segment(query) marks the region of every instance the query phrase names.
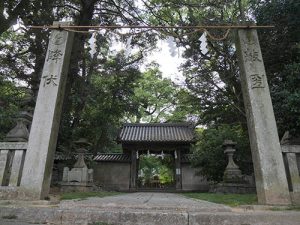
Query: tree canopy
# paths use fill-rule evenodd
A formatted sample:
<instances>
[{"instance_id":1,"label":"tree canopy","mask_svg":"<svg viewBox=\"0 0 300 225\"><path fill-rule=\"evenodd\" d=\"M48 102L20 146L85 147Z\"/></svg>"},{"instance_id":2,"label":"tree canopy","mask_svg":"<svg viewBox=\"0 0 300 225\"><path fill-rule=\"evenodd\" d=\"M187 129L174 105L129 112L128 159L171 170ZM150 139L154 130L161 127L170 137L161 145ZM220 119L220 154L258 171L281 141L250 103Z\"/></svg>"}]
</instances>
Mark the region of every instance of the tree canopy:
<instances>
[{"instance_id":1,"label":"tree canopy","mask_svg":"<svg viewBox=\"0 0 300 225\"><path fill-rule=\"evenodd\" d=\"M247 143L247 127L234 42L234 32L229 32L226 39L226 30L215 29L203 30L170 28L166 29L104 29L94 32L75 32L63 111L63 116L59 132L58 151L70 151L73 141L81 137L88 138L93 145L93 152L120 151L114 140L119 128L123 122L152 122L189 121L207 130L201 135L194 151L196 155L203 155L204 145L216 149L215 144L220 142L219 137L224 137L223 132L234 134L239 131L242 143ZM300 135L300 61L300 29L300 5L297 1L285 0L264 1L232 0L225 1L197 0L174 0L166 1L158 0L144 1L122 0L116 1L88 0L82 1L72 0L60 1L2 0L0 7L0 139L13 127L13 122L19 111L20 103L25 96L26 90L32 90L34 100L37 95L50 33L50 29L30 29L30 25L51 25L53 21L72 20L75 25L139 25L180 26L241 24L256 23L260 25L275 25L273 29L258 29L259 37L280 136L288 129L295 135ZM184 62L179 69L185 78L184 85L179 85L164 76L155 62L145 67L146 58L156 46L157 41L166 39L175 41L170 43L172 49L181 48ZM202 167L209 163L214 164L221 154L217 154L206 161L199 159L195 165ZM211 178L218 179L220 174L206 172ZM249 146L240 152L249 155ZM244 164L251 165L250 155L246 162L239 160ZM207 143L200 138L207 137ZM249 174L249 167L243 169Z\"/></svg>"}]
</instances>

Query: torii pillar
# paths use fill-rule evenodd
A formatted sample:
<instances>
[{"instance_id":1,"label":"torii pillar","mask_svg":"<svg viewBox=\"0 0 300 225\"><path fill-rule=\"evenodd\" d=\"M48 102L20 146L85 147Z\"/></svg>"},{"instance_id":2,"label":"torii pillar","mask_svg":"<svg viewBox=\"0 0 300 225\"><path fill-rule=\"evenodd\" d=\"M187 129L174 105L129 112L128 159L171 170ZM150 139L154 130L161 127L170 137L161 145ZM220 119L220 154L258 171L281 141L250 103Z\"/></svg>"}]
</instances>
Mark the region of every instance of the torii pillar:
<instances>
[{"instance_id":1,"label":"torii pillar","mask_svg":"<svg viewBox=\"0 0 300 225\"><path fill-rule=\"evenodd\" d=\"M68 70L74 33L65 31L60 29L56 29L51 31L45 62L43 70L36 104L26 154L20 188L19 198L34 200L44 199L49 193L53 164L61 115ZM54 22L53 25L70 25L70 22Z\"/></svg>"},{"instance_id":2,"label":"torii pillar","mask_svg":"<svg viewBox=\"0 0 300 225\"><path fill-rule=\"evenodd\" d=\"M248 129L251 147L255 175L258 200L259 204L291 204L287 180L281 150L273 108L268 85L262 56L256 29L237 29L236 44L241 73L240 77L242 86L243 95L247 118Z\"/></svg>"}]
</instances>

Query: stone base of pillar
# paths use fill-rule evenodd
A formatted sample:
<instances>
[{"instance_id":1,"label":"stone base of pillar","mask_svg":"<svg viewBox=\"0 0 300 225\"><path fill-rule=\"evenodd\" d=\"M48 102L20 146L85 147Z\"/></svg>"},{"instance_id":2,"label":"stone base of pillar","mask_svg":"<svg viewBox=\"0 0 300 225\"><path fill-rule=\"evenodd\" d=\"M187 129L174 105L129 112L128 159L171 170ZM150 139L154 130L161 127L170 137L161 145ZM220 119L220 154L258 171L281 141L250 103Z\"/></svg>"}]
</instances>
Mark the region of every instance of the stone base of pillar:
<instances>
[{"instance_id":1,"label":"stone base of pillar","mask_svg":"<svg viewBox=\"0 0 300 225\"><path fill-rule=\"evenodd\" d=\"M0 200L40 200L39 196L36 195L28 190L29 191L22 189L24 188L18 187L3 186L1 187L0 188Z\"/></svg>"},{"instance_id":2,"label":"stone base of pillar","mask_svg":"<svg viewBox=\"0 0 300 225\"><path fill-rule=\"evenodd\" d=\"M290 192L290 194L293 206L294 205L300 205L300 192Z\"/></svg>"},{"instance_id":3,"label":"stone base of pillar","mask_svg":"<svg viewBox=\"0 0 300 225\"><path fill-rule=\"evenodd\" d=\"M18 199L18 189L20 188L16 187L2 186L0 188L0 200L14 200Z\"/></svg>"}]
</instances>

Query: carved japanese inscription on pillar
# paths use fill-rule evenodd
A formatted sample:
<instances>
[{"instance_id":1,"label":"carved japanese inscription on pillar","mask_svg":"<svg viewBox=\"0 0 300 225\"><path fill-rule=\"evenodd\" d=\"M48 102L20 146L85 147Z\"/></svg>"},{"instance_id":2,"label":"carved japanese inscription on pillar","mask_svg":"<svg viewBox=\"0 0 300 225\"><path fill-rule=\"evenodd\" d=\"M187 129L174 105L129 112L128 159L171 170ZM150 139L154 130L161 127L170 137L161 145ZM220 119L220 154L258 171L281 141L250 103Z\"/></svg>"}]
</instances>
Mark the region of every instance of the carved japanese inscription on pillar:
<instances>
[{"instance_id":1,"label":"carved japanese inscription on pillar","mask_svg":"<svg viewBox=\"0 0 300 225\"><path fill-rule=\"evenodd\" d=\"M44 79L43 86L43 87L51 85L53 86L57 86L57 82L58 76L56 75L50 74L48 74L42 77Z\"/></svg>"},{"instance_id":2,"label":"carved japanese inscription on pillar","mask_svg":"<svg viewBox=\"0 0 300 225\"><path fill-rule=\"evenodd\" d=\"M52 61L56 63L59 61L57 60L60 60L63 55L62 51L58 49L53 50L49 49L48 54L47 60L45 61L49 62L47 61Z\"/></svg>"},{"instance_id":3,"label":"carved japanese inscription on pillar","mask_svg":"<svg viewBox=\"0 0 300 225\"><path fill-rule=\"evenodd\" d=\"M266 87L264 85L264 75L262 74L252 74L250 75L251 87L252 89L257 88L262 88Z\"/></svg>"},{"instance_id":4,"label":"carved japanese inscription on pillar","mask_svg":"<svg viewBox=\"0 0 300 225\"><path fill-rule=\"evenodd\" d=\"M245 64L248 64L248 66L250 74L248 78L252 89L259 88L265 88L265 83L266 81L265 74L261 73L258 72L255 63L262 63L262 57L260 51L258 51L258 46L254 43L258 43L257 42L247 39L248 40L243 40L242 42L244 46L243 52L244 60Z\"/></svg>"},{"instance_id":5,"label":"carved japanese inscription on pillar","mask_svg":"<svg viewBox=\"0 0 300 225\"><path fill-rule=\"evenodd\" d=\"M54 30L51 31L50 38L41 80L30 134L28 142L28 148L26 154L20 187L24 193L29 193L31 199L42 199L47 196L49 192L54 154L56 146L58 132L65 88L71 52L71 49L74 33L65 31L61 29ZM56 22L53 25L70 25L70 23Z\"/></svg>"},{"instance_id":6,"label":"carved japanese inscription on pillar","mask_svg":"<svg viewBox=\"0 0 300 225\"><path fill-rule=\"evenodd\" d=\"M52 33L51 38L50 36L50 41L52 44L53 45L49 45L49 48L47 52L46 61L45 63L49 64L51 67L51 63L52 64L56 65L57 64L62 60L64 55L62 49L61 50L61 46L65 41L65 40L64 36L60 33ZM41 77L45 80L43 80L43 87L56 86L58 85L59 73L55 73L45 72L47 73Z\"/></svg>"},{"instance_id":7,"label":"carved japanese inscription on pillar","mask_svg":"<svg viewBox=\"0 0 300 225\"><path fill-rule=\"evenodd\" d=\"M273 109L262 56L256 30L252 29L239 29L237 32L237 40L236 44L240 69L240 75L248 126L255 176L257 193L258 197L258 202L262 204L290 204L289 192L281 152Z\"/></svg>"}]
</instances>

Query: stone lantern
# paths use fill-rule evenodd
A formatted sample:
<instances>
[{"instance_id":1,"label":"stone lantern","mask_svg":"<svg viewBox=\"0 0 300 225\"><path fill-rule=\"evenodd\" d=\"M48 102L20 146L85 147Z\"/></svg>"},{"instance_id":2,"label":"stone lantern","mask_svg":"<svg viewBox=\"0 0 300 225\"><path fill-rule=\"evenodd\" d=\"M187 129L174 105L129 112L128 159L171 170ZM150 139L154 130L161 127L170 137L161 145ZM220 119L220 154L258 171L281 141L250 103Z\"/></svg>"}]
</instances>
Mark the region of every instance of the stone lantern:
<instances>
[{"instance_id":1,"label":"stone lantern","mask_svg":"<svg viewBox=\"0 0 300 225\"><path fill-rule=\"evenodd\" d=\"M26 91L25 96L22 102L21 103L21 110L16 120L16 126L8 132L4 140L4 141L13 142L24 142L28 141L31 122L32 122L33 115L33 111L35 102L32 96L32 92L28 91Z\"/></svg>"},{"instance_id":2,"label":"stone lantern","mask_svg":"<svg viewBox=\"0 0 300 225\"><path fill-rule=\"evenodd\" d=\"M93 185L93 169L88 169L88 168L85 162L85 156L88 152L86 148L90 145L91 145L86 139L80 138L79 140L74 142L78 156L77 160L72 169L71 170L67 167L64 167L63 174L63 179L61 183L62 192L63 191L89 191L92 189Z\"/></svg>"},{"instance_id":3,"label":"stone lantern","mask_svg":"<svg viewBox=\"0 0 300 225\"><path fill-rule=\"evenodd\" d=\"M2 143L2 147L0 150L0 186L19 186L21 179L25 157L26 147L29 136L30 127L32 120L32 116L35 103L30 90L26 90L25 95L20 105L21 110L16 118L16 124L6 135ZM17 146L20 148L15 148L11 146Z\"/></svg>"},{"instance_id":4,"label":"stone lantern","mask_svg":"<svg viewBox=\"0 0 300 225\"><path fill-rule=\"evenodd\" d=\"M228 163L226 168L224 172L223 181L227 183L238 183L242 181L242 173L238 166L235 163L233 159L233 156L236 150L235 151L235 147L237 143L232 141L233 140L225 140L222 146L225 148L224 153L227 155L228 159Z\"/></svg>"},{"instance_id":5,"label":"stone lantern","mask_svg":"<svg viewBox=\"0 0 300 225\"><path fill-rule=\"evenodd\" d=\"M249 181L249 179L245 179L250 176L247 176L243 175L241 171L234 161L233 157L235 152L235 147L237 143L232 141L233 140L225 140L222 145L225 149L224 152L227 156L228 160L228 163L224 172L223 179L224 180L220 183L211 185L210 190L210 192L225 193L234 193L238 194L249 193L255 193L255 186L252 185Z\"/></svg>"}]
</instances>

